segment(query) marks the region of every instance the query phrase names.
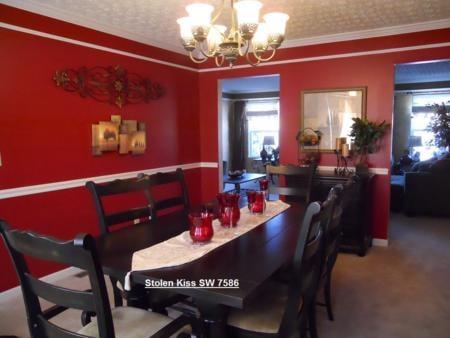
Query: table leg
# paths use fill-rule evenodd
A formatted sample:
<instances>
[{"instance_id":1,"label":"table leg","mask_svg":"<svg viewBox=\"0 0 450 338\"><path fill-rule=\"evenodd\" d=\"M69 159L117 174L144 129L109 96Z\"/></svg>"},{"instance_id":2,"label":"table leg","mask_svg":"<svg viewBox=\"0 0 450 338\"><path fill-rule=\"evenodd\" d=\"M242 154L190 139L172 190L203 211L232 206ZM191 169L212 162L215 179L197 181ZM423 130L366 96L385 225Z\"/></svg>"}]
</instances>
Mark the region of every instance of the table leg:
<instances>
[{"instance_id":1,"label":"table leg","mask_svg":"<svg viewBox=\"0 0 450 338\"><path fill-rule=\"evenodd\" d=\"M240 193L241 187L240 189L240 184L239 183L235 183L235 189L237 193Z\"/></svg>"},{"instance_id":2,"label":"table leg","mask_svg":"<svg viewBox=\"0 0 450 338\"><path fill-rule=\"evenodd\" d=\"M210 337L215 338L219 338L226 337L226 324L228 313L228 307L221 305L203 301L196 301L196 303L200 312L203 326L203 337L208 338Z\"/></svg>"}]
</instances>

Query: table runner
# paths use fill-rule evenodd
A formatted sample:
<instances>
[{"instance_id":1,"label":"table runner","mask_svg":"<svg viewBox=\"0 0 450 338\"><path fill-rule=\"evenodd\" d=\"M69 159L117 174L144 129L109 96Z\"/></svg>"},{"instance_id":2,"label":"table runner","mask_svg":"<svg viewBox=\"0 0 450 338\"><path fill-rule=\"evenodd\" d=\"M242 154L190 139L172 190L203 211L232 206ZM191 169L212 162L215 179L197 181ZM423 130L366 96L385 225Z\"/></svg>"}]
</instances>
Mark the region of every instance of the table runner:
<instances>
[{"instance_id":1,"label":"table runner","mask_svg":"<svg viewBox=\"0 0 450 338\"><path fill-rule=\"evenodd\" d=\"M232 240L244 234L289 208L289 204L285 203L280 200L267 202L266 210L263 215L255 215L250 213L247 206L241 208L241 216L237 226L233 228L226 228L222 227L217 219L213 221L214 235L210 242L203 244L193 244L188 230L182 233L165 241L144 249L137 251L133 254L131 270L127 275L125 279L125 289L129 290L130 286L129 279L131 271L136 271L149 270L157 269L176 266L191 262L205 255L211 251Z\"/></svg>"}]
</instances>

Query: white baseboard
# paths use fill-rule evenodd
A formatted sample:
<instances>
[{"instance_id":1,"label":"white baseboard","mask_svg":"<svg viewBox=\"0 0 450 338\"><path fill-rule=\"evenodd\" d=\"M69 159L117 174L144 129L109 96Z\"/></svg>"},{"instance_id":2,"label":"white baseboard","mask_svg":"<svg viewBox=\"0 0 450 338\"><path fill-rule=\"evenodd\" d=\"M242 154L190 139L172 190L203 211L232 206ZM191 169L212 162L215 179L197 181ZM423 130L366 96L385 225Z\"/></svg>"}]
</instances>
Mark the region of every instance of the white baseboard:
<instances>
[{"instance_id":1,"label":"white baseboard","mask_svg":"<svg viewBox=\"0 0 450 338\"><path fill-rule=\"evenodd\" d=\"M388 239L373 238L372 241L372 245L374 246L387 247L388 245Z\"/></svg>"},{"instance_id":2,"label":"white baseboard","mask_svg":"<svg viewBox=\"0 0 450 338\"><path fill-rule=\"evenodd\" d=\"M58 281L74 275L83 271L74 267L71 267L64 269L42 277L39 279L48 283L55 283ZM20 285L7 290L0 293L0 303L7 301L15 297L20 297L22 296L21 292Z\"/></svg>"}]
</instances>

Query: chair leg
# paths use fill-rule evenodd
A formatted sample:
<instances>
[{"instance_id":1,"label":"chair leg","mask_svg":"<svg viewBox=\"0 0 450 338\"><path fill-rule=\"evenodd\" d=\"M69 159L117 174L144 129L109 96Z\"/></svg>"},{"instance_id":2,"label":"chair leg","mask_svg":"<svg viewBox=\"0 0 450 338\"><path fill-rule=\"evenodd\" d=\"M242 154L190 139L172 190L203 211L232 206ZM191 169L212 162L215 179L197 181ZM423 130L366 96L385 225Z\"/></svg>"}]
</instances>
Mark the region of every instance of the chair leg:
<instances>
[{"instance_id":1,"label":"chair leg","mask_svg":"<svg viewBox=\"0 0 450 338\"><path fill-rule=\"evenodd\" d=\"M152 308L152 310L153 312L168 316L168 312L166 308L162 307L156 307Z\"/></svg>"},{"instance_id":2,"label":"chair leg","mask_svg":"<svg viewBox=\"0 0 450 338\"><path fill-rule=\"evenodd\" d=\"M324 295L325 301L328 317L330 321L334 321L334 317L332 309L331 298L331 274L329 274L326 279L326 281L324 287Z\"/></svg>"},{"instance_id":3,"label":"chair leg","mask_svg":"<svg viewBox=\"0 0 450 338\"><path fill-rule=\"evenodd\" d=\"M318 338L317 324L316 321L316 307L315 305L316 301L314 300L311 304L308 315L308 320L310 336L312 338Z\"/></svg>"},{"instance_id":4,"label":"chair leg","mask_svg":"<svg viewBox=\"0 0 450 338\"><path fill-rule=\"evenodd\" d=\"M117 285L118 280L112 277L110 277L110 280L112 285L114 301L114 306L117 307L121 306L123 305L123 301L121 292L117 286L116 283Z\"/></svg>"},{"instance_id":5,"label":"chair leg","mask_svg":"<svg viewBox=\"0 0 450 338\"><path fill-rule=\"evenodd\" d=\"M305 319L306 315L304 314L300 320L299 330L299 334L300 338L308 338L308 331L307 322Z\"/></svg>"}]
</instances>

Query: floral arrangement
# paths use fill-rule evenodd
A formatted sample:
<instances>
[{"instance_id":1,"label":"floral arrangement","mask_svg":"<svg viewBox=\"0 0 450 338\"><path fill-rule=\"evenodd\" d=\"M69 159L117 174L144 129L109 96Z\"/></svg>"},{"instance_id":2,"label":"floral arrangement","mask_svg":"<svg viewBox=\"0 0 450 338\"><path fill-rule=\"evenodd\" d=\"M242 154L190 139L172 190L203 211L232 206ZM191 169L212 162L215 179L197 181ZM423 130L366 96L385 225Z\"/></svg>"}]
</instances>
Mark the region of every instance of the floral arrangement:
<instances>
[{"instance_id":1,"label":"floral arrangement","mask_svg":"<svg viewBox=\"0 0 450 338\"><path fill-rule=\"evenodd\" d=\"M299 144L300 144L304 146L315 146L319 144L321 139L321 135L320 131L315 131L310 128L307 128L300 132L299 131L298 140Z\"/></svg>"}]
</instances>

